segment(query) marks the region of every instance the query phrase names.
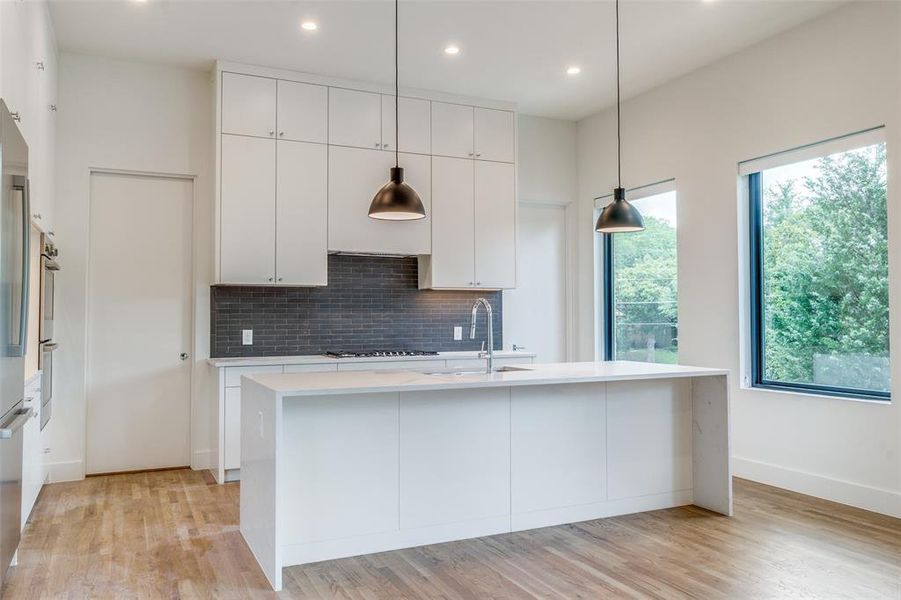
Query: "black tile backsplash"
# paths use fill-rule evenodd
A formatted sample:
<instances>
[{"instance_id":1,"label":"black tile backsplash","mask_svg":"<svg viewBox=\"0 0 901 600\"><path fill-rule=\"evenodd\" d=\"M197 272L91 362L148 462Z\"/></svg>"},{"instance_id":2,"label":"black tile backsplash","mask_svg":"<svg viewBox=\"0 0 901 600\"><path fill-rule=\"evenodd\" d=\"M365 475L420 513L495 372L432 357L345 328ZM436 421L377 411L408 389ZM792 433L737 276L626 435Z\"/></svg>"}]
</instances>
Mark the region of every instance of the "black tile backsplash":
<instances>
[{"instance_id":1,"label":"black tile backsplash","mask_svg":"<svg viewBox=\"0 0 901 600\"><path fill-rule=\"evenodd\" d=\"M474 300L484 296L493 307L495 348L502 348L502 292L418 290L417 259L362 256L330 255L328 259L328 286L316 288L239 286L213 286L211 290L211 357L232 357L316 354L329 350L364 351L379 349L408 349L438 351L478 350L486 338L487 322L484 309L480 307L475 340L469 340L470 311ZM253 329L253 345L242 346L242 329ZM453 341L453 326L463 326L463 341Z\"/></svg>"}]
</instances>

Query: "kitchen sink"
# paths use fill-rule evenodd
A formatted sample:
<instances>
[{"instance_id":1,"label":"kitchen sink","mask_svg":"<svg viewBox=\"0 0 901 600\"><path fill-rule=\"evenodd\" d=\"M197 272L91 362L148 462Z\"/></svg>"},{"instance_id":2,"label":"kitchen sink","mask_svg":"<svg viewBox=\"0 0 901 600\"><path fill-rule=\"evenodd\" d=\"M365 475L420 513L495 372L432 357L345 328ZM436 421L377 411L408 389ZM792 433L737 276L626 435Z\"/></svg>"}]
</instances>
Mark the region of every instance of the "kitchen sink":
<instances>
[{"instance_id":1,"label":"kitchen sink","mask_svg":"<svg viewBox=\"0 0 901 600\"><path fill-rule=\"evenodd\" d=\"M422 372L426 375L470 375L487 374L485 368L481 369L450 369ZM494 369L494 373L503 372L510 372L529 371L533 369L530 367L512 366L502 366Z\"/></svg>"}]
</instances>

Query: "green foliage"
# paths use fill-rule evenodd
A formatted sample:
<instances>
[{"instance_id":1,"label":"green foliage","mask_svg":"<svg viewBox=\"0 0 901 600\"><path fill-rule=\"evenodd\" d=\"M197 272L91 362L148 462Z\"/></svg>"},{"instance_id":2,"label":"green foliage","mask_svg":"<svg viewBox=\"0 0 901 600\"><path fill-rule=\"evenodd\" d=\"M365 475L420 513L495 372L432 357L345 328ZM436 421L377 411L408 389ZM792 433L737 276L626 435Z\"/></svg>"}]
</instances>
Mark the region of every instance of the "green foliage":
<instances>
[{"instance_id":1,"label":"green foliage","mask_svg":"<svg viewBox=\"0 0 901 600\"><path fill-rule=\"evenodd\" d=\"M677 302L676 229L664 220L647 216L644 219L646 228L643 232L617 235L614 239L614 250L615 278L614 285L617 358L628 360L648 360L647 346L650 337L655 362L677 363L677 357L674 337L677 323Z\"/></svg>"},{"instance_id":2,"label":"green foliage","mask_svg":"<svg viewBox=\"0 0 901 600\"><path fill-rule=\"evenodd\" d=\"M888 264L885 147L878 145L817 160L818 176L772 185L763 191L764 225L763 274L764 294L765 377L770 380L794 382L814 382L814 355L835 355L844 354L884 357L888 354ZM883 378L887 389L887 368Z\"/></svg>"}]
</instances>

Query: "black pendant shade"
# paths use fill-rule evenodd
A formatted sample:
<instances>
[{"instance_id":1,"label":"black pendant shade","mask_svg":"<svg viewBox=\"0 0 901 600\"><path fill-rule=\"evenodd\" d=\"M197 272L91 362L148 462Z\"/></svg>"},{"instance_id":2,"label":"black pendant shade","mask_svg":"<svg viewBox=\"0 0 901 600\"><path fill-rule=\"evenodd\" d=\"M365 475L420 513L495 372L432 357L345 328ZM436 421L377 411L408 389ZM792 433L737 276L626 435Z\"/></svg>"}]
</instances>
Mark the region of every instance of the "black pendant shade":
<instances>
[{"instance_id":1,"label":"black pendant shade","mask_svg":"<svg viewBox=\"0 0 901 600\"><path fill-rule=\"evenodd\" d=\"M390 169L389 181L376 193L371 202L368 215L372 219L401 221L422 219L427 215L420 197L416 191L404 181L403 170L399 165L399 118L398 57L398 0L395 0L395 166Z\"/></svg>"},{"instance_id":2,"label":"black pendant shade","mask_svg":"<svg viewBox=\"0 0 901 600\"><path fill-rule=\"evenodd\" d=\"M617 112L616 116L617 124L617 172L618 184L614 191L614 200L603 208L595 226L597 232L608 234L642 231L645 227L640 212L625 199L625 190L622 186L621 133L620 66L619 0L616 0L616 104Z\"/></svg>"},{"instance_id":3,"label":"black pendant shade","mask_svg":"<svg viewBox=\"0 0 901 600\"><path fill-rule=\"evenodd\" d=\"M619 233L640 231L645 229L642 217L639 211L625 199L625 190L621 187L614 190L614 200L604 207L600 214L595 227L596 231L602 233Z\"/></svg>"},{"instance_id":4,"label":"black pendant shade","mask_svg":"<svg viewBox=\"0 0 901 600\"><path fill-rule=\"evenodd\" d=\"M403 180L403 167L391 167L390 172L390 180L377 192L372 201L369 210L369 216L374 219L387 220L413 220L425 218L425 211L421 200L416 191Z\"/></svg>"}]
</instances>

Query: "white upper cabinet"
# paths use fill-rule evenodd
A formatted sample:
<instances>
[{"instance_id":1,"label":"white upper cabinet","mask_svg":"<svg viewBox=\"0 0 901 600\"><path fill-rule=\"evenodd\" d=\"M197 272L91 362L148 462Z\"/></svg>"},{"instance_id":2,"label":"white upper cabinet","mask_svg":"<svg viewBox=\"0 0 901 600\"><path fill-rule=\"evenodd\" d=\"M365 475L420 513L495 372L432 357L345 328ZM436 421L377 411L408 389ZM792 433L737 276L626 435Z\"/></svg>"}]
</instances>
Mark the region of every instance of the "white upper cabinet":
<instances>
[{"instance_id":1,"label":"white upper cabinet","mask_svg":"<svg viewBox=\"0 0 901 600\"><path fill-rule=\"evenodd\" d=\"M275 283L276 140L222 134L221 155L220 244L220 283L259 284Z\"/></svg>"},{"instance_id":2,"label":"white upper cabinet","mask_svg":"<svg viewBox=\"0 0 901 600\"><path fill-rule=\"evenodd\" d=\"M473 201L474 185L473 160L437 156L432 158L433 208L432 252L430 261L421 261L420 277L431 275L431 280L420 287L471 287L475 286L474 267L474 205ZM424 268L429 269L429 273L422 273Z\"/></svg>"},{"instance_id":3,"label":"white upper cabinet","mask_svg":"<svg viewBox=\"0 0 901 600\"><path fill-rule=\"evenodd\" d=\"M399 151L421 154L431 154L431 131L430 102L426 100L400 97L398 107L400 124L399 128L400 144ZM382 149L394 151L398 143L395 139L395 97L391 95L382 95L382 115L381 120L382 136Z\"/></svg>"},{"instance_id":4,"label":"white upper cabinet","mask_svg":"<svg viewBox=\"0 0 901 600\"><path fill-rule=\"evenodd\" d=\"M368 209L374 195L388 180L390 167L394 166L394 154L375 150L329 146L329 183L328 246L330 251L406 255L428 254L431 249L431 172L429 156L401 153L399 165L405 169L405 181L419 193L426 211L426 218L416 221L390 221L373 219L368 216Z\"/></svg>"},{"instance_id":5,"label":"white upper cabinet","mask_svg":"<svg viewBox=\"0 0 901 600\"><path fill-rule=\"evenodd\" d=\"M515 154L514 113L510 111L490 109L475 107L474 112L474 150L476 159L514 163Z\"/></svg>"},{"instance_id":6,"label":"white upper cabinet","mask_svg":"<svg viewBox=\"0 0 901 600\"><path fill-rule=\"evenodd\" d=\"M513 165L504 163L476 161L474 165L475 172L474 177L475 273L476 286L483 288L515 288L515 177Z\"/></svg>"},{"instance_id":7,"label":"white upper cabinet","mask_svg":"<svg viewBox=\"0 0 901 600\"><path fill-rule=\"evenodd\" d=\"M328 139L328 90L326 86L279 80L277 84L277 123L278 139L295 141L327 143Z\"/></svg>"},{"instance_id":8,"label":"white upper cabinet","mask_svg":"<svg viewBox=\"0 0 901 600\"><path fill-rule=\"evenodd\" d=\"M222 73L221 116L221 129L222 133L275 138L277 120L276 113L277 83L275 79L231 73Z\"/></svg>"},{"instance_id":9,"label":"white upper cabinet","mask_svg":"<svg viewBox=\"0 0 901 600\"><path fill-rule=\"evenodd\" d=\"M277 144L276 237L276 283L287 285L318 286L327 285L327 236L328 192L327 188L328 154L327 146L321 144L285 141L279 140Z\"/></svg>"},{"instance_id":10,"label":"white upper cabinet","mask_svg":"<svg viewBox=\"0 0 901 600\"><path fill-rule=\"evenodd\" d=\"M466 158L474 157L473 142L473 107L462 105L437 102L431 102L432 155Z\"/></svg>"},{"instance_id":11,"label":"white upper cabinet","mask_svg":"<svg viewBox=\"0 0 901 600\"><path fill-rule=\"evenodd\" d=\"M329 134L328 138L329 144L365 148L380 149L382 144L381 133L381 94L337 88L329 88L328 130Z\"/></svg>"}]
</instances>

